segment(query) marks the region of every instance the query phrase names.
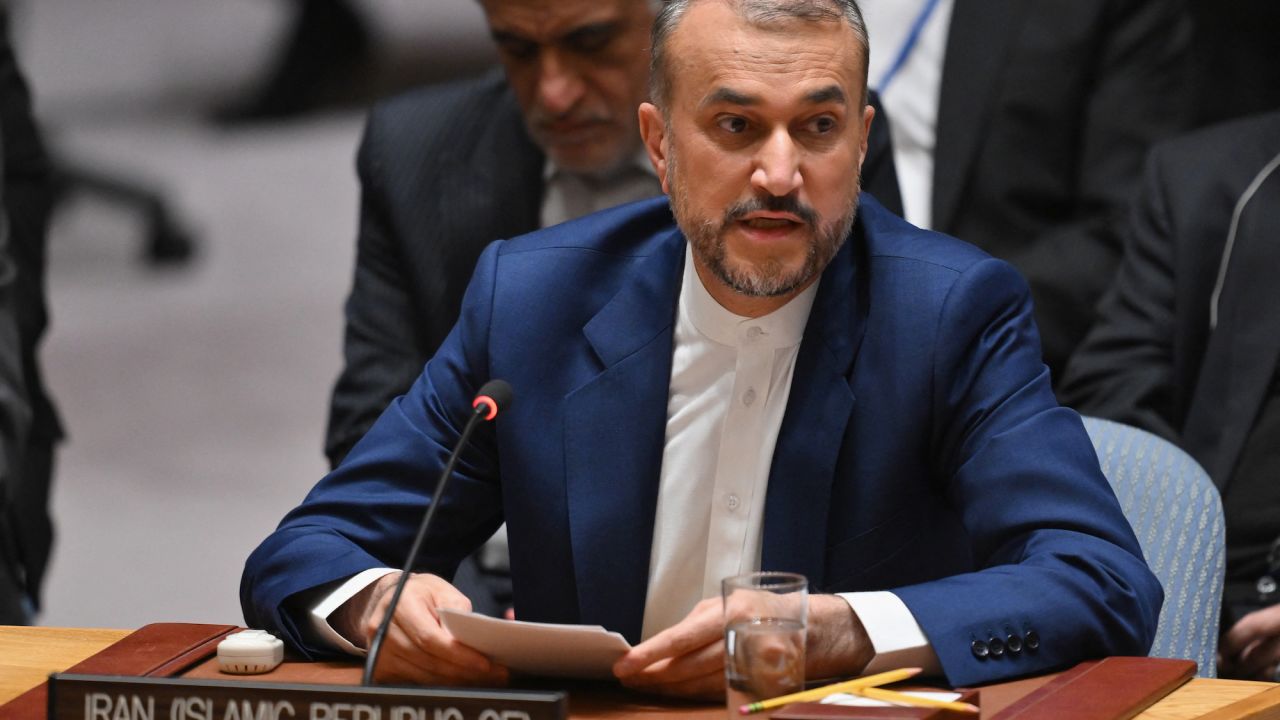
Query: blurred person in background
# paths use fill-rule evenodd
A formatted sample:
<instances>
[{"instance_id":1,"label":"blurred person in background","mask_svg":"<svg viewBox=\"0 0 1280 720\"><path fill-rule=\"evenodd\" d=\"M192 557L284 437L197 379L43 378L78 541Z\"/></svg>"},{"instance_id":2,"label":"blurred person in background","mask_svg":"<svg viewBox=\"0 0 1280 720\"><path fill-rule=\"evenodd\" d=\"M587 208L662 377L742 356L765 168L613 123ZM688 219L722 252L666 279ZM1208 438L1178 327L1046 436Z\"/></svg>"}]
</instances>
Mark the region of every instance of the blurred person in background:
<instances>
[{"instance_id":1,"label":"blurred person in background","mask_svg":"<svg viewBox=\"0 0 1280 720\"><path fill-rule=\"evenodd\" d=\"M491 72L479 78L415 90L378 104L369 115L357 162L362 194L354 283L346 305L345 364L333 392L325 450L336 467L393 398L405 393L457 319L464 289L481 250L491 241L556 223L601 207L660 194L661 190L640 149L635 110L645 96L648 65L647 42L654 6L649 0L483 0L482 5L506 72ZM464 563L459 582L486 589L475 593L478 611L500 614L509 603L505 545L501 535L478 555L479 563Z\"/></svg>"},{"instance_id":2,"label":"blurred person in background","mask_svg":"<svg viewBox=\"0 0 1280 720\"><path fill-rule=\"evenodd\" d=\"M18 615L7 614L15 607L1 599L6 615L0 624L18 624L29 621L40 605L40 591L54 536L48 505L53 463L53 447L62 434L57 415L43 388L36 352L47 324L45 297L45 253L46 231L53 194L51 167L32 114L30 94L20 71L10 43L7 7L0 3L0 142L3 154L3 208L6 222L8 251L15 273L6 273L3 292L16 324L16 347L11 334L4 337L0 354L17 353L22 379L21 391L30 407L31 419L25 441L5 428L5 467L9 490L0 501L0 541L4 553L0 595L19 590Z\"/></svg>"},{"instance_id":3,"label":"blurred person in background","mask_svg":"<svg viewBox=\"0 0 1280 720\"><path fill-rule=\"evenodd\" d=\"M1121 244L1114 227L1137 186L1145 153L1152 143L1186 129L1190 114L1188 51L1192 31L1185 0L989 0L979 3L950 0L861 0L872 37L869 85L880 93L892 131L893 149L907 221L964 239L1013 264L1030 281L1045 359L1057 384L1067 358L1092 324L1095 306L1115 271Z\"/></svg>"},{"instance_id":4,"label":"blurred person in background","mask_svg":"<svg viewBox=\"0 0 1280 720\"><path fill-rule=\"evenodd\" d=\"M0 183L0 625L21 625L29 622L30 602L26 589L25 571L21 562L13 500L21 488L22 457L30 424L30 410L26 400L21 364L21 347L14 309L14 288L17 272L8 254L8 221L4 211L3 183ZM3 147L0 139L0 163L3 159Z\"/></svg>"},{"instance_id":5,"label":"blurred person in background","mask_svg":"<svg viewBox=\"0 0 1280 720\"><path fill-rule=\"evenodd\" d=\"M1227 550L1219 671L1223 676L1280 681L1280 455L1280 285L1274 280L1280 265L1280 111L1218 125L1157 146L1149 158L1142 191L1130 215L1123 259L1115 282L1099 308L1099 321L1071 361L1060 392L1064 401L1082 412L1138 426L1179 444L1205 468L1223 495Z\"/></svg>"}]
</instances>

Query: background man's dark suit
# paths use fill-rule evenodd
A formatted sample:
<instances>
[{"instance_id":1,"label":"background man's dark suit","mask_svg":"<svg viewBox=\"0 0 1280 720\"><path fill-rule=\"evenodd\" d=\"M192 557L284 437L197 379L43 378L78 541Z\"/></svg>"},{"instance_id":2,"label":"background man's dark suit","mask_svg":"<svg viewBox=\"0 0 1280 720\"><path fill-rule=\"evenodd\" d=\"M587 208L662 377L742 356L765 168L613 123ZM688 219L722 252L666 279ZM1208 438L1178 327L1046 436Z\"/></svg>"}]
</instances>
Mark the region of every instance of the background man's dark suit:
<instances>
[{"instance_id":1,"label":"background man's dark suit","mask_svg":"<svg viewBox=\"0 0 1280 720\"><path fill-rule=\"evenodd\" d=\"M25 584L33 602L39 604L39 590L52 543L52 527L48 512L53 446L63 433L53 407L44 390L35 354L47 323L44 286L46 229L52 200L51 167L33 117L30 95L9 44L7 12L0 4L0 124L3 134L4 201L9 223L9 253L17 269L13 299L21 348L21 362L26 384L26 394L32 410L32 423L23 455L20 482L9 508L0 508L0 532L10 527L17 547L15 553L25 575Z\"/></svg>"},{"instance_id":2,"label":"background man's dark suit","mask_svg":"<svg viewBox=\"0 0 1280 720\"><path fill-rule=\"evenodd\" d=\"M10 503L20 488L23 453L30 424L30 413L21 366L21 346L15 317L14 290L17 272L8 252L9 238L8 220L4 208L3 183L0 183L0 624L22 624L28 619L24 601L23 570L18 557L16 536L12 525ZM3 158L3 142L0 138L0 163Z\"/></svg>"},{"instance_id":3,"label":"background man's dark suit","mask_svg":"<svg viewBox=\"0 0 1280 720\"><path fill-rule=\"evenodd\" d=\"M417 90L381 103L370 114L357 162L363 190L354 284L346 306L345 366L334 388L325 451L335 467L394 398L406 392L457 320L464 291L482 249L493 240L518 236L539 228L545 156L527 135L518 105L499 71L480 78ZM870 137L863 186L896 214L902 211L889 145L887 122L877 117Z\"/></svg>"},{"instance_id":4,"label":"background man's dark suit","mask_svg":"<svg viewBox=\"0 0 1280 720\"><path fill-rule=\"evenodd\" d=\"M1113 229L1114 216L1123 212L1140 177L1142 160L1150 144L1184 128L1189 109L1184 59L1191 32L1181 0L985 0L977 2L956 1L952 15L939 100L934 175L932 228L962 238L1015 265L1030 281L1046 358L1057 380L1067 357L1088 330L1095 304L1108 285L1119 257L1120 242Z\"/></svg>"},{"instance_id":5,"label":"background man's dark suit","mask_svg":"<svg viewBox=\"0 0 1280 720\"><path fill-rule=\"evenodd\" d=\"M1114 286L1099 308L1099 322L1070 364L1060 395L1078 410L1142 427L1180 444L1204 466L1223 493L1228 525L1228 578L1251 584L1264 570L1267 546L1280 531L1280 520L1275 517L1275 476L1258 478L1240 463L1243 455L1268 458L1266 449L1247 453L1248 442L1268 442L1274 459L1275 438L1252 437L1261 408L1274 396L1280 350L1280 286L1275 277L1280 264L1280 172L1272 173L1242 210L1220 298L1217 329L1210 330L1210 304L1237 202L1268 164L1280 154L1280 112L1208 128L1156 147L1148 162L1143 192L1133 211L1123 260Z\"/></svg>"}]
</instances>

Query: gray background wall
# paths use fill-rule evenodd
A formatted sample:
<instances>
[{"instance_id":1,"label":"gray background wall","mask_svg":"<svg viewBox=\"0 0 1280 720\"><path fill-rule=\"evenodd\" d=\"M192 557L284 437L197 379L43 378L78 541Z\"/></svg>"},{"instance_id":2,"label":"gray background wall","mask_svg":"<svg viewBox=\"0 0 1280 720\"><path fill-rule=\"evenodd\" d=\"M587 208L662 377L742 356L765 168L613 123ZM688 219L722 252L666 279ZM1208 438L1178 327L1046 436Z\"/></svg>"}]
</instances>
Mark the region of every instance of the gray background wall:
<instances>
[{"instance_id":1,"label":"gray background wall","mask_svg":"<svg viewBox=\"0 0 1280 720\"><path fill-rule=\"evenodd\" d=\"M264 68L286 28L292 5L285 0L29 0L13 5L15 39L52 146L62 156L163 188L179 216L200 237L200 254L188 268L158 269L139 263L141 220L135 213L87 196L73 196L58 212L51 230L49 279L52 325L43 354L48 381L71 435L59 453L53 506L59 532L40 625L131 627L154 621L241 622L237 592L244 557L327 469L321 451L328 394L340 363L341 305L349 286L358 195L352 163L364 113L358 106L276 125L228 130L207 123L207 109L248 88ZM469 72L489 59L482 18L475 0L364 0L358 4L374 29L380 71L371 82L392 84Z\"/></svg>"}]
</instances>

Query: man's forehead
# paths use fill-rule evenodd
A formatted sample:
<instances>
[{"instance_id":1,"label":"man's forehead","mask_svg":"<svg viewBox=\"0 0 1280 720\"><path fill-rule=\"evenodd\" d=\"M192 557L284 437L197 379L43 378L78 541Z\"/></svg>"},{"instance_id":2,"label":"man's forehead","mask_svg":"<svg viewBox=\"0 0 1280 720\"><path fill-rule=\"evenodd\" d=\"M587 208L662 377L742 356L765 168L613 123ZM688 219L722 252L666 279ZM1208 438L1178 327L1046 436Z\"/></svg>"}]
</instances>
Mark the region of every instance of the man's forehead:
<instances>
[{"instance_id":1,"label":"man's forehead","mask_svg":"<svg viewBox=\"0 0 1280 720\"><path fill-rule=\"evenodd\" d=\"M717 102L752 104L761 100L759 82L775 83L779 79L785 78L796 99L811 102L845 101L862 96L861 62L857 37L850 26L841 20L819 21L788 18L763 24L754 23L742 17L725 2L704 2L694 4L672 33L669 43L669 59L679 86L683 78L698 78L699 82L689 88L697 93L699 105Z\"/></svg>"}]
</instances>

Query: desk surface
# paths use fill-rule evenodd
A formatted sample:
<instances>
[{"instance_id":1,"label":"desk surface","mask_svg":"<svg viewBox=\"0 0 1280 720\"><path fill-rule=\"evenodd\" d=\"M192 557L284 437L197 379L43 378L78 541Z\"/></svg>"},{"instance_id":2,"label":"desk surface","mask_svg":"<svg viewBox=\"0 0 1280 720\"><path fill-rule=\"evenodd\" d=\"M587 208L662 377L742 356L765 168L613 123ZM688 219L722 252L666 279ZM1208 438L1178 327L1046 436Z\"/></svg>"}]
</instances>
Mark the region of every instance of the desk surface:
<instances>
[{"instance_id":1,"label":"desk surface","mask_svg":"<svg viewBox=\"0 0 1280 720\"><path fill-rule=\"evenodd\" d=\"M0 705L42 682L49 673L63 670L100 651L130 634L130 630L0 626ZM1212 680L1195 678L1138 716L1138 720L1189 720L1276 687L1273 683L1229 680ZM708 717L719 716L714 710L709 710Z\"/></svg>"},{"instance_id":2,"label":"desk surface","mask_svg":"<svg viewBox=\"0 0 1280 720\"><path fill-rule=\"evenodd\" d=\"M130 634L130 630L100 629L82 629L0 626L0 705L43 682L51 672L61 671L102 650Z\"/></svg>"}]
</instances>

